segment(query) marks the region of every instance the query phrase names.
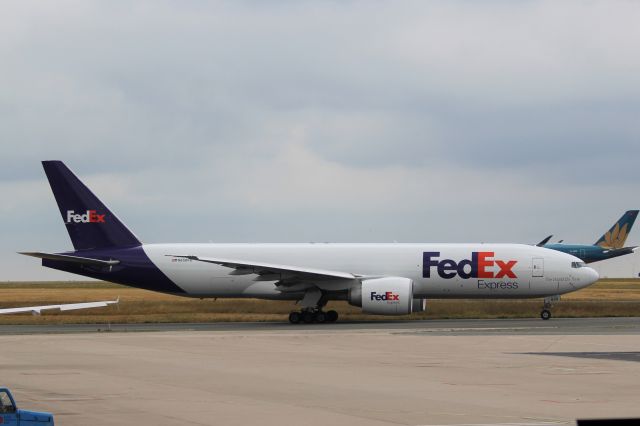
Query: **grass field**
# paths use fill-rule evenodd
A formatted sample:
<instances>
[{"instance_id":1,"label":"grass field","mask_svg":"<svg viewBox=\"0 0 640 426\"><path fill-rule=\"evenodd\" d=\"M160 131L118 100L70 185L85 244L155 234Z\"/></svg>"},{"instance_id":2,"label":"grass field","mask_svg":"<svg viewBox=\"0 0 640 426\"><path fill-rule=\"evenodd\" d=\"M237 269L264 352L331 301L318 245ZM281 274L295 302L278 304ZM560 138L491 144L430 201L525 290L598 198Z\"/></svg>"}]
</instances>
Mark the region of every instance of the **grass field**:
<instances>
[{"instance_id":1,"label":"grass field","mask_svg":"<svg viewBox=\"0 0 640 426\"><path fill-rule=\"evenodd\" d=\"M0 316L0 324L92 323L194 322L239 321L284 321L290 311L296 308L293 302L281 302L239 299L199 300L166 295L102 282L45 282L27 283L8 282L0 284L0 307L14 307L115 299L120 296L120 305L113 307L66 312L50 312L37 317L29 314L5 315ZM382 317L361 314L359 309L342 302L329 303L328 309L337 309L342 320L377 320L441 318L500 318L537 317L542 303L540 299L507 301L503 300L434 300L427 301L427 312L409 316L393 317ZM602 280L590 287L562 297L562 301L555 306L553 312L555 317L618 316L640 316L640 280Z\"/></svg>"}]
</instances>

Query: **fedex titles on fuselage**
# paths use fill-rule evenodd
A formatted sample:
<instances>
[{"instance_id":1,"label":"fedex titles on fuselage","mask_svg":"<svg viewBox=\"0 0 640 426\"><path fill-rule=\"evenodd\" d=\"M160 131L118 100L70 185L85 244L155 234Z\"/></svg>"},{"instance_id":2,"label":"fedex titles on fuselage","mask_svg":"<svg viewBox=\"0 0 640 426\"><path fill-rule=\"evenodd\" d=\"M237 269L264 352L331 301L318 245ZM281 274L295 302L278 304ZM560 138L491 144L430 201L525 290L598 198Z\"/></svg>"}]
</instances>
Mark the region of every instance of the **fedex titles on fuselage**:
<instances>
[{"instance_id":1,"label":"fedex titles on fuselage","mask_svg":"<svg viewBox=\"0 0 640 426\"><path fill-rule=\"evenodd\" d=\"M423 252L423 278L431 278L432 268L435 268L439 277L445 279L451 279L457 276L463 279L478 278L478 289L487 290L497 289L506 290L517 289L519 286L516 275L513 269L517 262L516 260L500 260L494 258L495 253L490 251L485 251L477 252L473 251L470 259L464 259L457 262L452 259L440 259L440 252Z\"/></svg>"}]
</instances>

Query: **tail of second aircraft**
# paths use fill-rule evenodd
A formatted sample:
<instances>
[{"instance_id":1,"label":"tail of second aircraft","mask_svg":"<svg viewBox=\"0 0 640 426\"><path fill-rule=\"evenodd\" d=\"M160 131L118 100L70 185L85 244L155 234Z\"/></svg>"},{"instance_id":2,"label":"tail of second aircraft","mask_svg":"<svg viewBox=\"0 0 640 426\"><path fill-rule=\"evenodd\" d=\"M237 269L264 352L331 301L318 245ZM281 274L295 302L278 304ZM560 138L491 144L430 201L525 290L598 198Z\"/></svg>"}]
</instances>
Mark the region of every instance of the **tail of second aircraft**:
<instances>
[{"instance_id":1,"label":"tail of second aircraft","mask_svg":"<svg viewBox=\"0 0 640 426\"><path fill-rule=\"evenodd\" d=\"M619 249L624 247L627 237L631 230L638 214L639 210L629 210L623 214L623 216L612 226L610 230L603 235L595 244L602 247L610 249Z\"/></svg>"},{"instance_id":2,"label":"tail of second aircraft","mask_svg":"<svg viewBox=\"0 0 640 426\"><path fill-rule=\"evenodd\" d=\"M62 161L42 161L43 166L66 227L75 250L97 249L114 247L133 247L141 244L134 234L86 187Z\"/></svg>"}]
</instances>

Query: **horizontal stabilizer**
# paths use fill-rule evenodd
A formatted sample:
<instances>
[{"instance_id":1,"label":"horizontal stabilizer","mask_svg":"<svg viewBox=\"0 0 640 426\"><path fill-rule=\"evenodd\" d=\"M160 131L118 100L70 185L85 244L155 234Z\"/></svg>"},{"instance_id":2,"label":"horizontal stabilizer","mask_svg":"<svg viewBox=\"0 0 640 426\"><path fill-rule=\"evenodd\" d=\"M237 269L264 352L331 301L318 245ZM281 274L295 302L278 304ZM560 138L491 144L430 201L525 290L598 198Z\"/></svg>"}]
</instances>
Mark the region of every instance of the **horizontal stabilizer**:
<instances>
[{"instance_id":1,"label":"horizontal stabilizer","mask_svg":"<svg viewBox=\"0 0 640 426\"><path fill-rule=\"evenodd\" d=\"M55 310L64 311L86 309L104 307L114 304L119 304L119 298L112 301L105 301L89 302L68 304L50 305L37 306L13 308L0 309L0 315L5 314L10 314L30 312L35 315L39 315L46 310Z\"/></svg>"},{"instance_id":2,"label":"horizontal stabilizer","mask_svg":"<svg viewBox=\"0 0 640 426\"><path fill-rule=\"evenodd\" d=\"M118 264L121 262L118 260L105 260L97 259L75 256L58 254L37 252L19 252L19 254L30 256L38 258L59 261L77 263L96 266L113 266Z\"/></svg>"}]
</instances>

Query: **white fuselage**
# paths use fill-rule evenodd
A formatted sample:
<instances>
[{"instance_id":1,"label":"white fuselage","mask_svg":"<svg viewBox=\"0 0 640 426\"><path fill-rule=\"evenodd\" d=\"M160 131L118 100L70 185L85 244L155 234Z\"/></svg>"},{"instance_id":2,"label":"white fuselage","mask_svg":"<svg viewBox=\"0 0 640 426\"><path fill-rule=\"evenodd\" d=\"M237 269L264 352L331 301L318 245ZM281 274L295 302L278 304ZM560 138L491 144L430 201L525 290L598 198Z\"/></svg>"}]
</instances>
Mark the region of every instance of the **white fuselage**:
<instances>
[{"instance_id":1,"label":"white fuselage","mask_svg":"<svg viewBox=\"0 0 640 426\"><path fill-rule=\"evenodd\" d=\"M534 246L514 244L319 244L145 244L142 249L157 267L189 296L206 297L294 298L295 288L283 288L277 285L279 277L262 277L258 280L254 274L238 275L231 268L171 256L195 256L260 262L346 272L365 277L388 276L410 278L414 284L414 297L427 298L524 298L552 296L574 291L594 283L599 275L591 268L583 266L579 259L565 253ZM339 280L319 281L313 285L325 290L343 290Z\"/></svg>"}]
</instances>

